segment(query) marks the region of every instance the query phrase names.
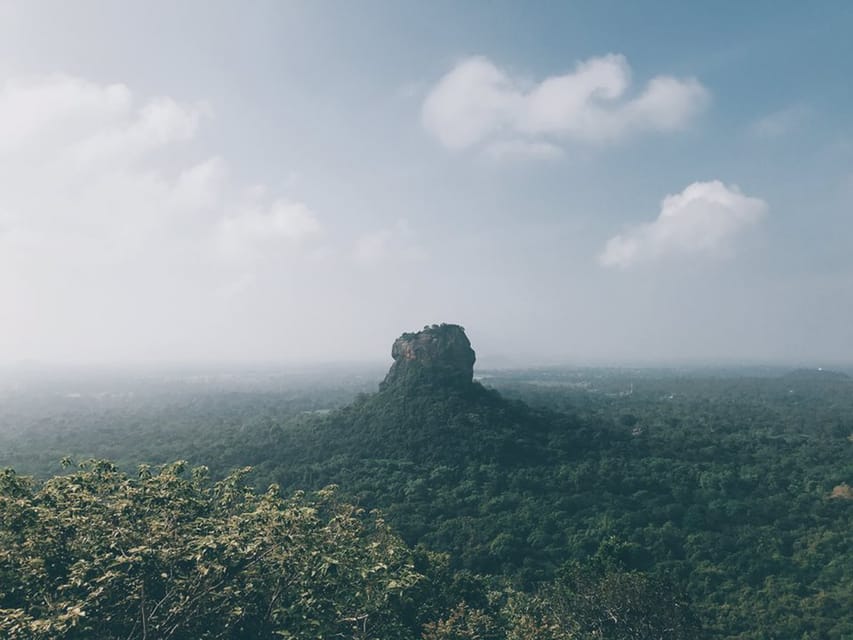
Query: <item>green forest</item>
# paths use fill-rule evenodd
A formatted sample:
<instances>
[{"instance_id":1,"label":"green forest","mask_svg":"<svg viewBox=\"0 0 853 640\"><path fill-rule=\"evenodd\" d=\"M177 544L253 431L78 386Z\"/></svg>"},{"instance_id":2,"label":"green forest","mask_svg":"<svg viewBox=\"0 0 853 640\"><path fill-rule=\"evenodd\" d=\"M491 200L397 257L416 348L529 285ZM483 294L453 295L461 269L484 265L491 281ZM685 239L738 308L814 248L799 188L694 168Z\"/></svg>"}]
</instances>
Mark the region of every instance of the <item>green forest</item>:
<instances>
[{"instance_id":1,"label":"green forest","mask_svg":"<svg viewBox=\"0 0 853 640\"><path fill-rule=\"evenodd\" d=\"M136 382L137 393L60 395L55 385L4 392L0 455L0 559L0 638L191 638L656 639L661 638L844 639L853 637L853 489L853 380L844 374L806 370L695 370L555 369L480 372L472 382L473 352L441 326L395 342L395 364L376 392L378 375L275 379L240 386Z\"/></svg>"}]
</instances>

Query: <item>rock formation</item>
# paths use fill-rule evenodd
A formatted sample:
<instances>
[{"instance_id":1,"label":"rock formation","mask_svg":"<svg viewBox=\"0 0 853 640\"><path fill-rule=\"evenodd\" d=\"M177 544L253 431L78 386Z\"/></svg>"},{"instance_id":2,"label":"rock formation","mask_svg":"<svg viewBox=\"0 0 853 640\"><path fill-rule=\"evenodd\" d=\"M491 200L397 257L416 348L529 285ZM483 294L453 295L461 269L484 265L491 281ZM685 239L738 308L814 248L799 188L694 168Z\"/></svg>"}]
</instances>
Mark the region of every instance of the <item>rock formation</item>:
<instances>
[{"instance_id":1,"label":"rock formation","mask_svg":"<svg viewBox=\"0 0 853 640\"><path fill-rule=\"evenodd\" d=\"M442 324L425 327L421 332L405 333L394 342L392 349L392 357L394 361L384 381L380 386L381 390L400 385L411 386L429 385L462 388L472 385L475 354L462 327L454 324Z\"/></svg>"}]
</instances>

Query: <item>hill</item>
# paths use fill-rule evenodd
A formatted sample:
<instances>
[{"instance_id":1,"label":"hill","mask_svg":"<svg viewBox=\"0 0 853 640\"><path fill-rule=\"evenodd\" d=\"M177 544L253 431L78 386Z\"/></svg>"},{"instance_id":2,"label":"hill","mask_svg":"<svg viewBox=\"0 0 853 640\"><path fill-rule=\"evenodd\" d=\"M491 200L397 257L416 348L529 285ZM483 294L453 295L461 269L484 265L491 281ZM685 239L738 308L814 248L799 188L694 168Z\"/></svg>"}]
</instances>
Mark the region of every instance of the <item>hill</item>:
<instances>
[{"instance_id":1,"label":"hill","mask_svg":"<svg viewBox=\"0 0 853 640\"><path fill-rule=\"evenodd\" d=\"M528 590L558 574L564 564L598 562L668 580L687 591L711 628L725 638L800 637L810 629L827 638L850 628L841 610L849 592L851 511L841 501L828 499L833 486L847 479L850 424L846 400L832 389L790 394L784 381L740 379L701 382L671 378L660 381L674 392L638 384L630 394L597 392L584 388L535 385L520 395L536 399L539 408L509 398L472 380L474 353L461 326L441 325L402 335L392 346L393 363L379 390L325 416L308 418L257 449L244 449L263 477L289 487L319 488L332 482L365 508L380 508L405 542L448 553L453 570L510 578L516 587Z\"/></svg>"},{"instance_id":2,"label":"hill","mask_svg":"<svg viewBox=\"0 0 853 640\"><path fill-rule=\"evenodd\" d=\"M794 382L816 382L837 381L848 382L853 380L850 376L842 372L835 371L818 368L811 369L807 368L799 368L782 376L783 379Z\"/></svg>"},{"instance_id":3,"label":"hill","mask_svg":"<svg viewBox=\"0 0 853 640\"><path fill-rule=\"evenodd\" d=\"M325 454L346 456L355 451L370 451L370 458L385 458L428 466L465 464L471 462L509 466L548 462L552 457L554 421L561 422L560 428L569 434L573 426L567 416L533 409L522 402L505 400L498 392L485 388L473 379L474 352L462 328L457 325L443 324L425 327L423 331L404 334L394 342L392 349L393 363L377 393L362 395L353 403L311 426L312 438L323 441Z\"/></svg>"},{"instance_id":4,"label":"hill","mask_svg":"<svg viewBox=\"0 0 853 640\"><path fill-rule=\"evenodd\" d=\"M504 517L514 518L521 496L506 497L514 475L525 476L532 469L543 469L577 458L584 450L610 437L606 430L592 429L571 415L533 408L520 401L507 399L473 380L474 352L461 326L445 324L425 327L423 331L403 334L392 346L393 364L376 393L360 395L354 403L325 416L312 417L282 433L278 443L253 452L261 461L258 473L287 487L317 488L329 484L338 484L364 507L380 507L409 544L423 543L452 553L457 564L477 572L501 573L506 563L516 571L528 566L528 581L548 576L562 561L559 545L533 547L507 535ZM514 523L512 529L535 527L540 515L531 514L527 524ZM547 493L546 488L529 485L523 490L528 494Z\"/></svg>"}]
</instances>

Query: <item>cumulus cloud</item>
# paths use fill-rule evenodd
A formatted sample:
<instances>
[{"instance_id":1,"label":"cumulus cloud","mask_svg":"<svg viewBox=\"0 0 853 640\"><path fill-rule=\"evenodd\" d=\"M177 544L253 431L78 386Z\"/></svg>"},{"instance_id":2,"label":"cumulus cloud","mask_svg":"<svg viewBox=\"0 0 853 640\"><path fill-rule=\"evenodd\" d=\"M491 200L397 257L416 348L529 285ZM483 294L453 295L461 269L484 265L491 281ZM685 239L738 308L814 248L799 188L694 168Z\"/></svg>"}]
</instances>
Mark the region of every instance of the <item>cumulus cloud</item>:
<instances>
[{"instance_id":1,"label":"cumulus cloud","mask_svg":"<svg viewBox=\"0 0 853 640\"><path fill-rule=\"evenodd\" d=\"M175 345L168 340L192 340L206 320L222 313L221 301L250 290L263 271L275 274L298 267L294 261L311 252L322 227L318 216L304 202L261 187L250 188L235 181L224 157L199 154L198 133L213 116L209 106L166 97L139 99L123 84L100 84L76 77L57 75L13 80L0 84L0 301L0 353L59 356L66 354L118 355L120 348L139 356L152 350L134 343L140 339L168 354Z\"/></svg>"},{"instance_id":2,"label":"cumulus cloud","mask_svg":"<svg viewBox=\"0 0 853 640\"><path fill-rule=\"evenodd\" d=\"M41 266L42 275L75 264L134 264L143 253L161 260L190 256L215 261L225 244L231 254L269 249L276 239L298 245L320 229L316 215L303 203L249 191L231 183L227 162L217 155L198 161L184 155L185 144L195 138L203 120L213 115L205 103L187 104L166 96L139 102L124 84L101 85L66 75L10 81L0 86L0 254L7 263L16 257Z\"/></svg>"},{"instance_id":3,"label":"cumulus cloud","mask_svg":"<svg viewBox=\"0 0 853 640\"><path fill-rule=\"evenodd\" d=\"M758 223L766 213L767 205L763 200L745 195L735 186L716 181L692 183L680 193L668 195L662 201L660 215L652 222L639 225L611 238L600 255L599 262L606 267L628 268L639 263L654 261L676 255L720 255L729 251L733 240L741 233Z\"/></svg>"},{"instance_id":4,"label":"cumulus cloud","mask_svg":"<svg viewBox=\"0 0 853 640\"><path fill-rule=\"evenodd\" d=\"M0 152L17 150L25 146L31 147L45 140L49 146L65 138L74 138L76 130L102 126L126 113L132 102L131 94L126 86L119 84L103 86L88 82L79 78L57 75L45 78L13 78L0 85Z\"/></svg>"},{"instance_id":5,"label":"cumulus cloud","mask_svg":"<svg viewBox=\"0 0 853 640\"><path fill-rule=\"evenodd\" d=\"M612 54L579 62L571 72L546 78L539 82L529 82L514 76L485 57L471 57L460 62L431 88L422 106L422 125L448 149L461 150L484 143L493 150L495 144L522 146L539 145L540 151L552 148L555 142L571 139L595 143L615 141L634 133L646 131L673 131L685 128L708 102L709 92L697 79L660 76L653 77L638 95L630 96L631 70L624 56Z\"/></svg>"},{"instance_id":6,"label":"cumulus cloud","mask_svg":"<svg viewBox=\"0 0 853 640\"><path fill-rule=\"evenodd\" d=\"M281 199L275 202L269 208L246 207L232 216L228 216L221 221L218 229L220 246L227 256L242 258L250 258L258 254L258 250L269 245L282 242L292 245L320 232L322 228L318 218L305 204Z\"/></svg>"},{"instance_id":7,"label":"cumulus cloud","mask_svg":"<svg viewBox=\"0 0 853 640\"><path fill-rule=\"evenodd\" d=\"M85 166L95 163L99 164L105 162L130 161L158 148L189 140L196 134L201 116L207 112L205 105L183 105L170 98L159 98L151 101L140 108L129 121L125 120L112 126L101 126L88 137L80 141L70 149L73 157L77 162Z\"/></svg>"},{"instance_id":8,"label":"cumulus cloud","mask_svg":"<svg viewBox=\"0 0 853 640\"><path fill-rule=\"evenodd\" d=\"M408 263L422 254L409 227L403 222L360 235L358 225L336 226L293 193L301 188L296 174L278 176L279 188L237 179L227 159L205 149L204 130L215 118L209 105L171 96L139 97L123 84L103 84L72 76L56 75L0 82L0 358L93 359L207 357L211 349L242 359L245 344L254 344L253 356L263 355L279 334L276 322L294 322L313 332L317 316L336 318L332 311L317 312L318 305L335 305L355 265L386 265L390 262ZM290 309L314 310L292 315Z\"/></svg>"}]
</instances>

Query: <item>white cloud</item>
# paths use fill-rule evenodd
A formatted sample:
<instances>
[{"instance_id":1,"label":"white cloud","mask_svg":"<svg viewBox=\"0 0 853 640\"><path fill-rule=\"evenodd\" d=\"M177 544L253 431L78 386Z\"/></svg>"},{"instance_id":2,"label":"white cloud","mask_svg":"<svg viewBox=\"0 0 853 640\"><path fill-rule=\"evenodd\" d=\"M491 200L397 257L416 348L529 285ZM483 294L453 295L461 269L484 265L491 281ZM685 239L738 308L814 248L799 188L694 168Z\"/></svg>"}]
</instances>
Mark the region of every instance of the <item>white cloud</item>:
<instances>
[{"instance_id":1,"label":"white cloud","mask_svg":"<svg viewBox=\"0 0 853 640\"><path fill-rule=\"evenodd\" d=\"M631 134L646 131L673 131L685 128L708 102L709 92L695 79L658 76L651 79L641 93L633 97L627 95L632 82L630 68L624 56L612 54L579 62L573 71L532 83L512 76L485 57L472 57L460 62L431 89L421 109L424 127L449 149L460 150L481 144L553 144L566 138L596 143L619 140Z\"/></svg>"},{"instance_id":2,"label":"white cloud","mask_svg":"<svg viewBox=\"0 0 853 640\"><path fill-rule=\"evenodd\" d=\"M119 84L100 86L79 78L58 75L45 78L10 79L0 86L0 153L17 150L24 146L31 147L45 140L50 147L68 137L73 139L75 132L100 126L126 113L132 102L131 94L126 86Z\"/></svg>"},{"instance_id":3,"label":"white cloud","mask_svg":"<svg viewBox=\"0 0 853 640\"><path fill-rule=\"evenodd\" d=\"M178 175L173 186L170 205L176 209L201 212L215 210L221 203L223 196L223 187L227 183L228 171L227 163L221 157L212 157L207 160L183 170Z\"/></svg>"},{"instance_id":4,"label":"white cloud","mask_svg":"<svg viewBox=\"0 0 853 640\"><path fill-rule=\"evenodd\" d=\"M303 203L281 200L274 202L269 208L263 209L250 206L246 207L235 215L223 218L218 229L220 246L228 257L251 258L267 247L280 248L282 243L292 246L321 231L322 227L315 214Z\"/></svg>"},{"instance_id":5,"label":"white cloud","mask_svg":"<svg viewBox=\"0 0 853 640\"><path fill-rule=\"evenodd\" d=\"M149 102L140 109L132 120L123 122L111 127L101 127L72 148L72 153L76 161L85 166L105 162L130 161L158 148L189 140L196 134L201 116L209 111L205 105L183 105L170 98L159 98Z\"/></svg>"},{"instance_id":6,"label":"white cloud","mask_svg":"<svg viewBox=\"0 0 853 640\"><path fill-rule=\"evenodd\" d=\"M119 354L124 349L138 357L149 352L138 341L168 349L163 344L194 339L205 320L222 313L227 299L252 293L256 279L267 272L269 281L312 249L311 240L322 228L318 217L306 204L259 186L241 185L232 178L226 159L213 155L198 155L200 127L213 116L205 103L187 103L168 96L139 101L125 85L102 85L65 75L0 83L0 302L0 353L59 356L70 354Z\"/></svg>"},{"instance_id":7,"label":"white cloud","mask_svg":"<svg viewBox=\"0 0 853 640\"><path fill-rule=\"evenodd\" d=\"M0 266L20 271L27 263L31 277L45 277L75 265L90 264L136 267L142 254L161 260L185 259L217 261L224 233L230 251L238 253L281 249L273 246L276 239L296 245L315 233L320 225L315 215L305 204L266 194L263 187L251 189L232 184L226 160L215 156L197 162L184 157L186 143L194 139L203 120L213 114L205 103L187 104L166 96L138 102L124 84L100 85L78 78L58 75L5 82L0 91Z\"/></svg>"},{"instance_id":8,"label":"white cloud","mask_svg":"<svg viewBox=\"0 0 853 640\"><path fill-rule=\"evenodd\" d=\"M766 214L767 206L763 200L745 195L735 186L728 186L719 181L692 183L680 193L666 196L662 202L660 213L655 221L639 225L609 240L598 259L603 266L625 268L644 262L649 262L677 255L720 255L729 251L732 242L737 235L756 224Z\"/></svg>"},{"instance_id":9,"label":"white cloud","mask_svg":"<svg viewBox=\"0 0 853 640\"><path fill-rule=\"evenodd\" d=\"M98 84L79 78L58 75L0 82L0 360L17 357L59 359L208 357L213 352L244 358L243 345L253 344L255 358L279 339L277 322L299 324L308 334L315 330L316 316L336 317L315 309L352 292L346 285L355 264L387 266L389 262L409 263L423 254L404 222L360 236L358 226L332 227L307 203L289 193L303 189L298 173L278 175L279 188L236 179L226 159L207 151L200 133L214 118L208 105L169 97L139 99L127 86ZM294 308L313 310L292 314Z\"/></svg>"}]
</instances>

